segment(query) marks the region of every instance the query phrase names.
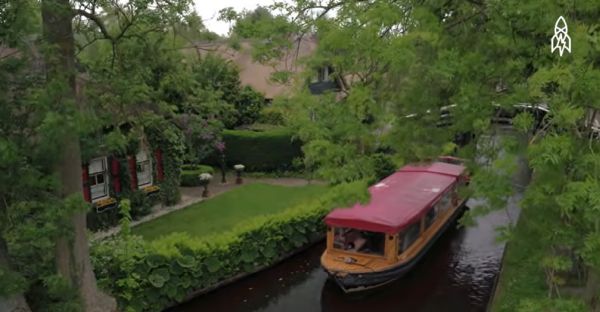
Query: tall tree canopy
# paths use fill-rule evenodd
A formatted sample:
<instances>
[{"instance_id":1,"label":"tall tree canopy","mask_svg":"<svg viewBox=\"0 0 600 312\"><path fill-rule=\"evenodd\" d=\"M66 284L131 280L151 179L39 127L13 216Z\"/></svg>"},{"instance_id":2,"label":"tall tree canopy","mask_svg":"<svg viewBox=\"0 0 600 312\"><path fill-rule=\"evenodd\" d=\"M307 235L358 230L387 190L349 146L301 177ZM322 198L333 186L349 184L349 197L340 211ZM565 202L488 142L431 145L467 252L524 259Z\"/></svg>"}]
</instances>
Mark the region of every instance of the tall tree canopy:
<instances>
[{"instance_id":1,"label":"tall tree canopy","mask_svg":"<svg viewBox=\"0 0 600 312\"><path fill-rule=\"evenodd\" d=\"M126 142L158 121L174 119L172 106L179 103L165 94L165 81L182 77L185 72L184 57L178 50L188 42L188 37L196 39L206 32L197 16L189 11L190 1L172 1L152 0L136 2L46 0L42 1L10 1L1 5L0 86L2 118L0 146L0 164L3 174L0 184L0 277L0 310L31 309L38 311L116 311L115 301L98 289L91 264L86 229L86 213L89 207L82 199L80 165L88 151L79 141L95 133L105 135L101 144L119 148ZM134 129L127 133L122 129Z\"/></svg>"},{"instance_id":2,"label":"tall tree canopy","mask_svg":"<svg viewBox=\"0 0 600 312\"><path fill-rule=\"evenodd\" d=\"M533 116L523 113L514 118L514 127L530 138L525 147L508 138L495 150L476 148L474 142L457 150L459 155L473 160L485 153L493 165L475 168L474 192L488 198L488 208L481 211L502 207L510 189L505 174L513 165L506 157L497 159L499 150L526 155L534 175L521 205L523 209L535 211L535 222L548 235L538 238L546 256L539 263L546 271L550 298L558 298L561 281L552 273L580 265L585 267L587 279L584 300L597 310L598 287L599 231L596 211L598 171L597 134L591 129L598 105L595 85L599 82L598 20L600 5L593 1L566 2L549 0L532 2L511 1L401 1L327 0L297 1L276 3L271 9L280 11L295 24L294 36L316 34L319 42L318 50L309 62L332 65L341 84L345 99L326 97L317 99L303 96L289 104L296 113L290 114L292 122L302 122L299 134L305 141L306 162L319 164L322 172L334 177L361 178L361 170L380 144L393 150L400 161L407 161L431 158L455 149L454 137L467 133L479 138L492 132L491 121L499 107L512 112L517 103L547 104L551 112L535 132ZM549 50L556 19L560 16L566 17L573 45L573 52L560 57ZM440 109L451 105L452 125L440 128ZM546 303L534 299L521 302L520 309L543 308ZM331 119L332 111L339 118L344 114L344 120ZM503 307L511 311L519 307ZM365 158L361 166L355 164Z\"/></svg>"}]
</instances>

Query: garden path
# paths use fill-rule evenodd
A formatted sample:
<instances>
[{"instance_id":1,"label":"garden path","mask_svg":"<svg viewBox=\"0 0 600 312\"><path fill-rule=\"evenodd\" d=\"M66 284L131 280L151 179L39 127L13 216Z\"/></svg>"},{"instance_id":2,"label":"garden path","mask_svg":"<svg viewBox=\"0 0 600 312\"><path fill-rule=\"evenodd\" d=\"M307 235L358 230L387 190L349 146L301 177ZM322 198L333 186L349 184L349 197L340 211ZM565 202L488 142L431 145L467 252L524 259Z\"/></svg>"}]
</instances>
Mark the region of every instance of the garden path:
<instances>
[{"instance_id":1,"label":"garden path","mask_svg":"<svg viewBox=\"0 0 600 312\"><path fill-rule=\"evenodd\" d=\"M227 183L220 183L221 176L216 173L209 187L209 198L202 198L203 187L181 187L181 200L178 204L171 206L165 206L158 204L153 207L151 213L137 220L131 222L132 227L152 220L202 201L219 195L239 186L235 181L235 174L231 173L226 176ZM243 184L252 183L262 183L287 186L302 186L310 184L319 184L324 182L299 178L262 178L244 177ZM99 240L116 234L120 231L120 227L116 226L107 230L94 233L91 235L92 240Z\"/></svg>"}]
</instances>

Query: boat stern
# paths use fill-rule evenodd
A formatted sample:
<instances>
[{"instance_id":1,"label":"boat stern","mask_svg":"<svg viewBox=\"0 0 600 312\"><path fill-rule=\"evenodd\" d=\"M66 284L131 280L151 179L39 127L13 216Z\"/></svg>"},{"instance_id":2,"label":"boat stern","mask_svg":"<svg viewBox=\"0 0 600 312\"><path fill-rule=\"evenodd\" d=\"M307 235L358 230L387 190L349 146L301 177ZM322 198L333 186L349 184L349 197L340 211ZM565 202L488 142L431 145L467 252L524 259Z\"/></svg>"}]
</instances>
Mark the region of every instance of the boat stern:
<instances>
[{"instance_id":1,"label":"boat stern","mask_svg":"<svg viewBox=\"0 0 600 312\"><path fill-rule=\"evenodd\" d=\"M390 274L386 269L380 271L383 260L365 258L358 255L346 255L335 252L325 251L321 258L321 264L324 270L335 283L345 292L356 292L371 289L385 284L395 279L397 274Z\"/></svg>"}]
</instances>

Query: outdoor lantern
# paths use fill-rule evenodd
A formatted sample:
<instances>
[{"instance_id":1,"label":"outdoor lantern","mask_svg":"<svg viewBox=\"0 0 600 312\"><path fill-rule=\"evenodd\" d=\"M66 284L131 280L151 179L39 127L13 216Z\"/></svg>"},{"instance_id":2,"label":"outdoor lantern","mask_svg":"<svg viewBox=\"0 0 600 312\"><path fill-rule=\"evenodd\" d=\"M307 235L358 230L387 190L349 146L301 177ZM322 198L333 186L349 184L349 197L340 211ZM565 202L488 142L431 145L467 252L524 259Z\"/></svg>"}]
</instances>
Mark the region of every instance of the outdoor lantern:
<instances>
[{"instance_id":1,"label":"outdoor lantern","mask_svg":"<svg viewBox=\"0 0 600 312\"><path fill-rule=\"evenodd\" d=\"M241 176L243 171L245 168L245 166L241 164L236 164L235 166L234 164L234 169L236 172L237 177L236 178L236 184L242 184L243 181Z\"/></svg>"},{"instance_id":2,"label":"outdoor lantern","mask_svg":"<svg viewBox=\"0 0 600 312\"><path fill-rule=\"evenodd\" d=\"M202 197L206 198L207 197L209 196L208 185L209 184L211 179L212 179L212 175L209 173L201 173L199 176L200 181L200 185L203 186L204 190L203 189Z\"/></svg>"}]
</instances>

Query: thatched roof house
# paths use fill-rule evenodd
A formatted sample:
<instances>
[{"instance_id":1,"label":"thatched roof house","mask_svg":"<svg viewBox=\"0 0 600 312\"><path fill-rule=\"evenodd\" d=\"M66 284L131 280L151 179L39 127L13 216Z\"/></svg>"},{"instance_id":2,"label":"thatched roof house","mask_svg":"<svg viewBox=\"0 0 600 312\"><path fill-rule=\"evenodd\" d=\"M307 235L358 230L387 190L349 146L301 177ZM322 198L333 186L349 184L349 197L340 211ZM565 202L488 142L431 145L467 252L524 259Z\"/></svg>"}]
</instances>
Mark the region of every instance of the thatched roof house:
<instances>
[{"instance_id":1,"label":"thatched roof house","mask_svg":"<svg viewBox=\"0 0 600 312\"><path fill-rule=\"evenodd\" d=\"M278 71L288 71L298 79L304 69L302 59L314 53L317 47L317 39L313 36L304 36L294 43L294 49L292 49L280 60L267 64L261 63L253 59L251 47L251 41L247 40L241 41L238 48L234 49L227 41L201 42L196 42L192 48L197 53L203 55L210 53L215 53L237 65L240 71L240 79L242 84L250 86L264 94L267 99L272 99L279 96L291 95L297 87L300 87L299 83L295 83L296 79L291 79L289 83L284 84L272 81L272 74Z\"/></svg>"}]
</instances>

